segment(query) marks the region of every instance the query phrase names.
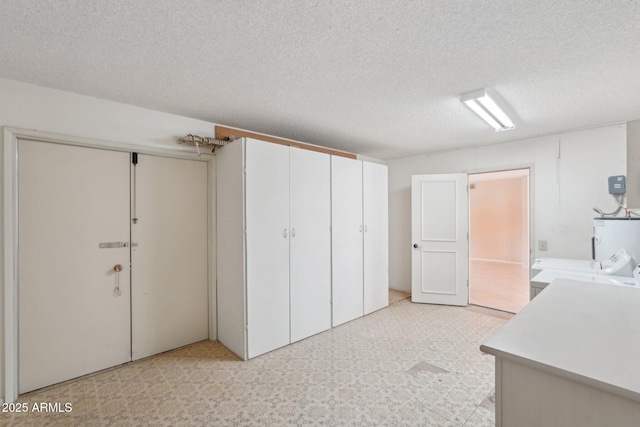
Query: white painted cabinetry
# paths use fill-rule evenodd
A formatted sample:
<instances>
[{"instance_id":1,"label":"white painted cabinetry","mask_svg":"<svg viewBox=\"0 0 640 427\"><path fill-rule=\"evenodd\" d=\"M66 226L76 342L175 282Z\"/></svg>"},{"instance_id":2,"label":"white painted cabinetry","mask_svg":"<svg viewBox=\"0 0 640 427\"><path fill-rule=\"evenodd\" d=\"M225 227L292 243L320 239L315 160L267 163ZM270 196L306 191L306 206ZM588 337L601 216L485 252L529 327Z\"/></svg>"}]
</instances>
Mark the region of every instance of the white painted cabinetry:
<instances>
[{"instance_id":1,"label":"white painted cabinetry","mask_svg":"<svg viewBox=\"0 0 640 427\"><path fill-rule=\"evenodd\" d=\"M332 310L333 314L332 325L336 326L364 315L363 301L364 297L363 280L363 262L362 169L362 161L333 156L331 160L332 212Z\"/></svg>"},{"instance_id":2,"label":"white painted cabinetry","mask_svg":"<svg viewBox=\"0 0 640 427\"><path fill-rule=\"evenodd\" d=\"M249 359L370 313L388 305L388 193L386 166L247 138L228 144L217 151L217 272L218 340L243 359Z\"/></svg>"},{"instance_id":3,"label":"white painted cabinetry","mask_svg":"<svg viewBox=\"0 0 640 427\"><path fill-rule=\"evenodd\" d=\"M291 343L331 328L331 236L330 223L331 215L330 192L330 155L291 147L290 152L290 222L291 229L290 250L290 259Z\"/></svg>"},{"instance_id":4,"label":"white painted cabinetry","mask_svg":"<svg viewBox=\"0 0 640 427\"><path fill-rule=\"evenodd\" d=\"M364 262L364 297L363 302L365 315L388 306L389 292L389 265L388 242L388 169L386 165L367 162L363 162L363 184Z\"/></svg>"},{"instance_id":5,"label":"white painted cabinetry","mask_svg":"<svg viewBox=\"0 0 640 427\"><path fill-rule=\"evenodd\" d=\"M330 155L244 138L217 151L217 273L218 337L221 342L244 359L252 358L330 328Z\"/></svg>"},{"instance_id":6,"label":"white painted cabinetry","mask_svg":"<svg viewBox=\"0 0 640 427\"><path fill-rule=\"evenodd\" d=\"M289 279L289 147L249 140L246 142L245 165L246 273L247 303L246 316L247 326L247 356L251 358L290 343Z\"/></svg>"},{"instance_id":7,"label":"white painted cabinetry","mask_svg":"<svg viewBox=\"0 0 640 427\"><path fill-rule=\"evenodd\" d=\"M388 306L388 199L387 166L345 158L332 156L332 276L333 326L339 325L384 307Z\"/></svg>"},{"instance_id":8,"label":"white painted cabinetry","mask_svg":"<svg viewBox=\"0 0 640 427\"><path fill-rule=\"evenodd\" d=\"M637 339L640 334L640 321L637 314L640 303L640 292L632 287L597 283L563 278L557 278L550 284L517 315L511 319L480 347L481 351L495 356L495 381L496 427L534 427L543 426L584 427L614 426L619 427L637 427L640 419L640 378L637 367L640 359L640 346Z\"/></svg>"}]
</instances>

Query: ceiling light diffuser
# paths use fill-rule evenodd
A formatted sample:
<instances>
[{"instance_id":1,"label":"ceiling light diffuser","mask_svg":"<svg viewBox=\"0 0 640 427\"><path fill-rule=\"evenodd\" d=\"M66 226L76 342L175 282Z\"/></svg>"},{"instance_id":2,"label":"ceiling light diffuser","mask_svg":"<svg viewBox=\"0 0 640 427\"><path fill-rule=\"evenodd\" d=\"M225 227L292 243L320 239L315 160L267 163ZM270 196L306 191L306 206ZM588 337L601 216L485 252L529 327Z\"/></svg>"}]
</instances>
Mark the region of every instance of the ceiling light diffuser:
<instances>
[{"instance_id":1,"label":"ceiling light diffuser","mask_svg":"<svg viewBox=\"0 0 640 427\"><path fill-rule=\"evenodd\" d=\"M515 126L513 122L507 115L488 94L485 89L480 89L461 95L460 100L464 103L487 123L497 131L502 131L514 129Z\"/></svg>"}]
</instances>

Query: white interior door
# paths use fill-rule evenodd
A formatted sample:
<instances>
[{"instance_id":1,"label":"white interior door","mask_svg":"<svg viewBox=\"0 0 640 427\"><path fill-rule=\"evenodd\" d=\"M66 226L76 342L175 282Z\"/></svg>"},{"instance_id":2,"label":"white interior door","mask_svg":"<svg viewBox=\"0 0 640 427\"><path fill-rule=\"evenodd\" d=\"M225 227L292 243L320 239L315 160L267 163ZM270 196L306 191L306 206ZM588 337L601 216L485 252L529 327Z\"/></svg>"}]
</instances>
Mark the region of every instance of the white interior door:
<instances>
[{"instance_id":1,"label":"white interior door","mask_svg":"<svg viewBox=\"0 0 640 427\"><path fill-rule=\"evenodd\" d=\"M129 212L129 153L20 140L18 144L19 156L19 285L18 327L19 341L19 392L22 393L130 361ZM100 242L123 247L99 248ZM123 268L117 275L113 267L119 263ZM119 278L119 292L115 288Z\"/></svg>"},{"instance_id":2,"label":"white interior door","mask_svg":"<svg viewBox=\"0 0 640 427\"><path fill-rule=\"evenodd\" d=\"M333 156L331 160L332 168L331 186L332 190L332 311L333 315L332 322L334 327L359 317L363 316L363 235L362 174L362 161Z\"/></svg>"},{"instance_id":3,"label":"white interior door","mask_svg":"<svg viewBox=\"0 0 640 427\"><path fill-rule=\"evenodd\" d=\"M245 178L246 210L246 263L247 285L247 326L248 358L252 358L290 343L289 243L290 234L289 221L289 147L256 140L246 139L246 174Z\"/></svg>"},{"instance_id":4,"label":"white interior door","mask_svg":"<svg viewBox=\"0 0 640 427\"><path fill-rule=\"evenodd\" d=\"M454 305L466 305L468 301L468 199L466 174L445 174L441 175L412 175L412 302Z\"/></svg>"},{"instance_id":5,"label":"white interior door","mask_svg":"<svg viewBox=\"0 0 640 427\"><path fill-rule=\"evenodd\" d=\"M131 248L132 266L132 358L135 360L199 341L208 339L208 179L207 162L172 158L140 154L135 169L135 179L132 183L132 212L138 220L131 224L132 242L138 243Z\"/></svg>"},{"instance_id":6,"label":"white interior door","mask_svg":"<svg viewBox=\"0 0 640 427\"><path fill-rule=\"evenodd\" d=\"M290 251L291 331L291 343L331 328L331 240L330 222L331 216L330 155L296 148L290 148L290 224L291 228Z\"/></svg>"},{"instance_id":7,"label":"white interior door","mask_svg":"<svg viewBox=\"0 0 640 427\"><path fill-rule=\"evenodd\" d=\"M388 306L389 300L389 269L388 242L388 170L386 165L367 162L363 162L363 186L364 250L364 315Z\"/></svg>"}]
</instances>

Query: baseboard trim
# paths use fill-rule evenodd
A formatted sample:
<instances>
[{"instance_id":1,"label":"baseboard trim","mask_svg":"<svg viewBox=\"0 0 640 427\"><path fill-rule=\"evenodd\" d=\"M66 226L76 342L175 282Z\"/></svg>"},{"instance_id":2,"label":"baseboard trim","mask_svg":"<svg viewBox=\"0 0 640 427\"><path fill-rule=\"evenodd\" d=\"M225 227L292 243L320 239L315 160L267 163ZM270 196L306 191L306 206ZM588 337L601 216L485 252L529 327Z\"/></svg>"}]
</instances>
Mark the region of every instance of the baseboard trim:
<instances>
[{"instance_id":1,"label":"baseboard trim","mask_svg":"<svg viewBox=\"0 0 640 427\"><path fill-rule=\"evenodd\" d=\"M525 264L520 262L516 262L500 260L489 259L479 258L469 258L470 261L475 261L490 262L495 263L508 264L524 266Z\"/></svg>"}]
</instances>

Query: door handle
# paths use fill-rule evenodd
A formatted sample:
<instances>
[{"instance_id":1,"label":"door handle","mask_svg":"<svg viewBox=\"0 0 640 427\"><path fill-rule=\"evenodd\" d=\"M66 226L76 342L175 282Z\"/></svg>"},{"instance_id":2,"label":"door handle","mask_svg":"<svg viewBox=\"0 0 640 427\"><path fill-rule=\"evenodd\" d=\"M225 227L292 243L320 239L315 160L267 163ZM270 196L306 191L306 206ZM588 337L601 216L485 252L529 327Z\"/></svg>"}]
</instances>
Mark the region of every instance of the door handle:
<instances>
[{"instance_id":1,"label":"door handle","mask_svg":"<svg viewBox=\"0 0 640 427\"><path fill-rule=\"evenodd\" d=\"M286 238L287 238L287 228L285 228L283 233L283 237Z\"/></svg>"},{"instance_id":2,"label":"door handle","mask_svg":"<svg viewBox=\"0 0 640 427\"><path fill-rule=\"evenodd\" d=\"M103 242L98 244L100 249L113 248L120 248L129 247L129 242Z\"/></svg>"},{"instance_id":3,"label":"door handle","mask_svg":"<svg viewBox=\"0 0 640 427\"><path fill-rule=\"evenodd\" d=\"M113 269L115 273L115 285L113 291L113 297L117 297L121 296L121 291L119 285L119 273L123 270L123 266L120 264L116 264L113 268Z\"/></svg>"},{"instance_id":4,"label":"door handle","mask_svg":"<svg viewBox=\"0 0 640 427\"><path fill-rule=\"evenodd\" d=\"M423 246L419 246L416 242L416 244L413 244L413 248L417 249L421 249L422 247Z\"/></svg>"}]
</instances>

